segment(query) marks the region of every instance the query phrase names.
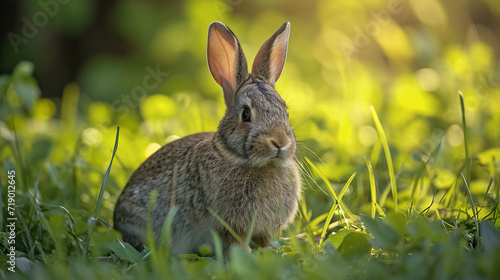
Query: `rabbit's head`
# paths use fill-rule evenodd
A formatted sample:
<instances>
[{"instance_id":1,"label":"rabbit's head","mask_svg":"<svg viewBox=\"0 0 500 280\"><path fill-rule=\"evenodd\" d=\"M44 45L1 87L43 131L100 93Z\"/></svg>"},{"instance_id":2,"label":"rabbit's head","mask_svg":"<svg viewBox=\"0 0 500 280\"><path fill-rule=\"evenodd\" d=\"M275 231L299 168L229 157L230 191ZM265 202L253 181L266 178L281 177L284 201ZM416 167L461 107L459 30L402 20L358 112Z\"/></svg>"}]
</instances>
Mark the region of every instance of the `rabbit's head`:
<instances>
[{"instance_id":1,"label":"rabbit's head","mask_svg":"<svg viewBox=\"0 0 500 280\"><path fill-rule=\"evenodd\" d=\"M208 65L214 80L222 87L226 109L225 115L220 122L214 140L217 150L234 163L259 167L271 165L278 166L286 166L294 163L296 148L295 136L289 123L286 103L275 90L274 86L282 71L286 58L290 29L290 23L286 22L263 44L257 54L252 67L252 74L248 73L247 62L239 41L227 26L219 22L214 22L209 26L207 53Z\"/></svg>"}]
</instances>

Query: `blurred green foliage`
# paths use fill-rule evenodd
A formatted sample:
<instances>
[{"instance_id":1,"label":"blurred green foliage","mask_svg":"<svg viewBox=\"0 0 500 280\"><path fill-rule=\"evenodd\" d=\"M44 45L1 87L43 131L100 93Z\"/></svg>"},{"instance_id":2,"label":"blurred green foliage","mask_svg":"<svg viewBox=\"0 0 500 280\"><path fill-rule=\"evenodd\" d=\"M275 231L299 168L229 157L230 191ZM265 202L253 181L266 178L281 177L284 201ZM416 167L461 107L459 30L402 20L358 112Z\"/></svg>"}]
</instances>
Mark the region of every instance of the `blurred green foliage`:
<instances>
[{"instance_id":1,"label":"blurred green foliage","mask_svg":"<svg viewBox=\"0 0 500 280\"><path fill-rule=\"evenodd\" d=\"M114 2L107 18L96 21L96 1L71 0L58 10L28 43L19 45L20 54L15 55L8 42L1 46L2 63L18 66L0 76L0 156L3 174L12 169L17 170L18 204L29 225L18 229L26 235L49 234L50 239L35 238L18 249L30 260L48 263L57 258L53 253L65 255L81 249L80 236L88 230L85 220L93 215L105 170L109 164L117 126L121 126L119 145L98 217L110 223L116 198L135 168L160 146L176 138L203 131L214 131L225 110L220 89L210 75L205 62L207 28L211 21L220 20L227 24L238 37L250 63L262 43L284 20L292 23L287 63L276 87L290 107L291 122L299 141L299 159L303 162L304 198L300 216L290 233L308 232L309 245L315 244L332 203L327 184L331 184L337 195L353 172L357 175L345 194L328 230L336 232L321 250L292 239L275 251L265 249L251 255L235 249L229 253L237 260L225 268L228 274L221 274L219 264L207 259L179 260L191 278L211 272L223 278L266 275L267 261L282 269L269 274L281 277L311 275L325 278L332 275L356 277L397 275L418 278L460 275L459 264L468 269L459 278L480 274L495 275L494 267L498 267L498 233L494 227L485 226L493 249L485 253L472 250L479 241L473 238L479 231L474 220L499 226L500 176L500 39L500 2L489 0L438 1L434 0L299 1L197 0L167 2L128 0ZM67 83L61 92L43 92L33 77L33 70L40 83L59 74L51 65L62 52L53 43L51 34L72 38L81 38L80 47L101 50L84 56L74 82ZM359 214L370 215L372 206L370 181L365 156L373 167L379 210L376 216L385 216L396 208L391 196L389 169L369 106L376 110L387 137L396 176L400 211L419 212L428 218L386 216L385 223L367 217L362 224L374 239L364 242ZM101 257L111 250L127 261L141 259L117 252L115 234L99 224L92 240L93 255ZM458 93L463 92L472 165L469 186L478 215L474 215L460 171L465 173L464 133ZM120 40L92 40L92 25L104 21L106 29ZM41 8L37 1L24 1L25 15L29 21ZM90 277L98 277L109 265L99 261ZM43 273L43 279L57 274L59 264ZM346 265L342 271L332 271L332 261ZM64 271L83 271L87 263L73 269L71 263ZM119 269L111 269L115 279L127 273ZM305 156L314 164L309 169ZM45 217L34 217L35 213L44 213ZM21 56L34 62L19 61ZM286 253L284 261L276 257ZM377 266L385 262L397 265ZM139 267L134 273L144 275ZM2 191L2 208L6 193ZM365 262L369 258L380 262Z\"/></svg>"}]
</instances>

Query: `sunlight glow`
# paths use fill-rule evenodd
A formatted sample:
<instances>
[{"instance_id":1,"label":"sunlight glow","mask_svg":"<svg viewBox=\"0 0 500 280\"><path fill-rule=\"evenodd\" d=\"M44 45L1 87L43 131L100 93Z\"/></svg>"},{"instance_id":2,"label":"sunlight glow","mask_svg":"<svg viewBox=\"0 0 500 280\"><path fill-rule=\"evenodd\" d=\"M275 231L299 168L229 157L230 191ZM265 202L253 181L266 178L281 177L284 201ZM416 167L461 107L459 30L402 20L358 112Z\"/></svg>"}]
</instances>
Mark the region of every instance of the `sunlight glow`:
<instances>
[{"instance_id":1,"label":"sunlight glow","mask_svg":"<svg viewBox=\"0 0 500 280\"><path fill-rule=\"evenodd\" d=\"M155 152L162 146L157 143L150 143L147 147L145 151L146 158L147 157L148 157Z\"/></svg>"}]
</instances>

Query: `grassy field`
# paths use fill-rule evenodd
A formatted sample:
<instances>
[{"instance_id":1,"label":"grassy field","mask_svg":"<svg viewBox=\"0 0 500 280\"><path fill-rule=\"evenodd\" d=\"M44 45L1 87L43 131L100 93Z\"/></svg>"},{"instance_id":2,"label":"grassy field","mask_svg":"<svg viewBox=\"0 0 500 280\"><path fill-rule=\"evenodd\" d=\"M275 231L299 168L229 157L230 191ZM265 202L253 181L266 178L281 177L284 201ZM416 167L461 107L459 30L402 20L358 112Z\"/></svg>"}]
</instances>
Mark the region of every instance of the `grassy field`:
<instances>
[{"instance_id":1,"label":"grassy field","mask_svg":"<svg viewBox=\"0 0 500 280\"><path fill-rule=\"evenodd\" d=\"M270 247L247 252L239 247L231 248L224 257L221 247L215 250L216 258L193 255L172 256L166 246L151 246L140 252L121 242L119 234L110 229L113 204L131 169L127 159L127 139L133 135L110 125L102 128L100 137L85 135L100 132L90 124L91 120L76 122L86 127L81 133L64 119L48 119L19 112L8 122L2 124L2 175L1 202L2 237L1 276L10 279L131 279L139 277L194 279L362 279L431 279L493 279L500 273L499 192L499 148L493 148L481 153L471 152L471 141L478 141L481 135L469 135L469 128L463 130L462 153L457 158L443 157L444 140L440 139L428 154L421 153L412 163L394 161L399 145L387 137L376 110L371 106L374 127L379 137L370 153L353 169L349 178L331 179L320 169L328 165L313 153L300 157L305 190L300 212L292 228L274 238ZM35 82L26 76L22 80L14 73L10 78L9 90L19 94L16 84L28 88ZM467 127L467 113L462 94L456 94L456 106L461 108L461 128ZM74 100L70 87L64 95L63 104L71 104ZM16 266L9 265L10 245L15 247ZM74 149L61 149L61 142L74 142ZM32 64L25 62L18 66L17 71L29 70ZM43 99L33 100L35 114L38 106L46 106ZM15 184L15 195L7 188ZM15 227L8 226L13 216ZM9 243L12 233L16 243ZM14 266L15 272L7 271ZM315 214L317 208L324 209Z\"/></svg>"},{"instance_id":2,"label":"grassy field","mask_svg":"<svg viewBox=\"0 0 500 280\"><path fill-rule=\"evenodd\" d=\"M178 6L144 1L120 1L110 20L127 46L128 55L103 53L87 58L75 82L66 83L59 93L41 91L48 82L39 77L59 78L59 74L42 75L50 63L52 52L38 53L53 30L83 39L85 23L86 1L69 1L27 45L21 44L14 55L11 44L1 44L1 66L12 65L0 78L0 279L387 279L497 279L500 271L500 41L495 34L500 29L500 4L494 1L389 1L377 0L338 4L319 0L310 7L299 1L280 2L210 1L189 0ZM271 246L248 252L237 246L224 253L220 246L205 255L171 255L169 247L150 244L141 253L121 241L121 235L112 229L114 203L134 170L159 147L179 137L203 131L214 131L225 110L222 94L206 67L206 29L212 20L224 20L237 35L248 58L253 57L264 40L287 19L292 23L287 63L276 88L289 105L290 119L298 140L298 156L303 182L303 197L294 225L272 238ZM27 2L28 12L41 10L34 1ZM143 85L146 78L156 86Z\"/></svg>"}]
</instances>

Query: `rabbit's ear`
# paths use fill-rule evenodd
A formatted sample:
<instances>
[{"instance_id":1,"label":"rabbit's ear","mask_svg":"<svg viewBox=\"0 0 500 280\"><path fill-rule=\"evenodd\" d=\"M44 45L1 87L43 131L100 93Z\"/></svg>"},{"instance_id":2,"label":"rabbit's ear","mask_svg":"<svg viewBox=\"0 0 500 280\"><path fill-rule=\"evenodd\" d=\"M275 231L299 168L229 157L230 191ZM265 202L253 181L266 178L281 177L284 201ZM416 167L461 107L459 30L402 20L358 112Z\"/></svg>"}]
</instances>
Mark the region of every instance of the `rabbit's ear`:
<instances>
[{"instance_id":1,"label":"rabbit's ear","mask_svg":"<svg viewBox=\"0 0 500 280\"><path fill-rule=\"evenodd\" d=\"M274 86L282 71L285 63L287 52L290 30L290 22L285 22L261 47L257 54L252 67L252 76L261 78L273 86Z\"/></svg>"},{"instance_id":2,"label":"rabbit's ear","mask_svg":"<svg viewBox=\"0 0 500 280\"><path fill-rule=\"evenodd\" d=\"M231 106L234 101L235 93L241 85L249 76L247 62L239 41L230 29L223 23L215 21L210 24L208 34L207 57L209 69L214 80L222 87L226 106Z\"/></svg>"}]
</instances>

